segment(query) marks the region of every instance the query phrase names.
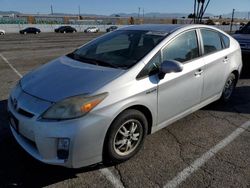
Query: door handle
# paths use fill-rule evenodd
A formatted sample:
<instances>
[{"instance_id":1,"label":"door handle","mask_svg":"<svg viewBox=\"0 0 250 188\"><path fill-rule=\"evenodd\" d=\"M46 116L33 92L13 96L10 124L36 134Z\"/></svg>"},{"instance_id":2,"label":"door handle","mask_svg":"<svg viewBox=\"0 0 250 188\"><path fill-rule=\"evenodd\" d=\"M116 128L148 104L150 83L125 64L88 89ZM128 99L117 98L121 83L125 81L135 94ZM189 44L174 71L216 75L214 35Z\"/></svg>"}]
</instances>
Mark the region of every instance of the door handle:
<instances>
[{"instance_id":1,"label":"door handle","mask_svg":"<svg viewBox=\"0 0 250 188\"><path fill-rule=\"evenodd\" d=\"M227 63L229 60L230 59L226 56L223 61L225 63Z\"/></svg>"},{"instance_id":2,"label":"door handle","mask_svg":"<svg viewBox=\"0 0 250 188\"><path fill-rule=\"evenodd\" d=\"M202 68L201 70L200 68L199 71L198 69L196 73L195 71L195 76L200 76L203 72Z\"/></svg>"}]
</instances>

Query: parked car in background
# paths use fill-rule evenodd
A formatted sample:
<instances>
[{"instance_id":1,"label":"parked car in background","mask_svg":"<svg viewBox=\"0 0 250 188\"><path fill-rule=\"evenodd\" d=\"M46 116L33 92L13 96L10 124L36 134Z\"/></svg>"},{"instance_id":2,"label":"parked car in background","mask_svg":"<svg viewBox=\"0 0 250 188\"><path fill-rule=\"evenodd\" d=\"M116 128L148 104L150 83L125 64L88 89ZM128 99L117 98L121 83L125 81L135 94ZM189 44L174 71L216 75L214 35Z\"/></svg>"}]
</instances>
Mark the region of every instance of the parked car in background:
<instances>
[{"instance_id":1,"label":"parked car in background","mask_svg":"<svg viewBox=\"0 0 250 188\"><path fill-rule=\"evenodd\" d=\"M240 30L236 31L234 35L233 36L239 43L241 47L243 53L246 54L250 54L250 21L249 23L242 27Z\"/></svg>"},{"instance_id":2,"label":"parked car in background","mask_svg":"<svg viewBox=\"0 0 250 188\"><path fill-rule=\"evenodd\" d=\"M118 27L116 26L111 26L105 30L107 31L105 32L110 32L118 29Z\"/></svg>"},{"instance_id":3,"label":"parked car in background","mask_svg":"<svg viewBox=\"0 0 250 188\"><path fill-rule=\"evenodd\" d=\"M74 33L78 31L74 28L70 26L62 26L54 30L56 33Z\"/></svg>"},{"instance_id":4,"label":"parked car in background","mask_svg":"<svg viewBox=\"0 0 250 188\"><path fill-rule=\"evenodd\" d=\"M22 34L36 34L41 33L41 30L37 28L33 27L29 27L27 28L26 28L22 30L19 31L21 35Z\"/></svg>"},{"instance_id":5,"label":"parked car in background","mask_svg":"<svg viewBox=\"0 0 250 188\"><path fill-rule=\"evenodd\" d=\"M99 32L99 28L95 27L89 27L85 29L84 32L87 33L95 33Z\"/></svg>"},{"instance_id":6,"label":"parked car in background","mask_svg":"<svg viewBox=\"0 0 250 188\"><path fill-rule=\"evenodd\" d=\"M8 100L8 107L10 127L13 134L18 143L33 157L45 163L76 168L93 164L103 161L122 162L132 157L140 150L147 135L155 132L207 105L217 100L225 102L229 100L235 87L242 68L241 50L237 41L224 32L211 26L199 25L138 25L122 28L102 36L84 45L68 55L60 57L25 75L18 83L12 91Z\"/></svg>"},{"instance_id":7,"label":"parked car in background","mask_svg":"<svg viewBox=\"0 0 250 188\"><path fill-rule=\"evenodd\" d=\"M0 29L0 35L5 35L6 34L4 30L2 29Z\"/></svg>"}]
</instances>

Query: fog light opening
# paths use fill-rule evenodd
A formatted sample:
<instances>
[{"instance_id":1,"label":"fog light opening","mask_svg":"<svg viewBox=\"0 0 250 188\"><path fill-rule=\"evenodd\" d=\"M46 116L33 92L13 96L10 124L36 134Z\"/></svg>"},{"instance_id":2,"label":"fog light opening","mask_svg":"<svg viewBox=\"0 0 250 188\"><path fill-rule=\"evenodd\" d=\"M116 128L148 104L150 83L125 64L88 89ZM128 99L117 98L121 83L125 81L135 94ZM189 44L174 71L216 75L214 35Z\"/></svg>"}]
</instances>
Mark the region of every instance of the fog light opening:
<instances>
[{"instance_id":1,"label":"fog light opening","mask_svg":"<svg viewBox=\"0 0 250 188\"><path fill-rule=\"evenodd\" d=\"M58 139L57 150L57 155L58 159L64 159L64 160L68 159L69 153L70 139L68 138L60 138Z\"/></svg>"}]
</instances>

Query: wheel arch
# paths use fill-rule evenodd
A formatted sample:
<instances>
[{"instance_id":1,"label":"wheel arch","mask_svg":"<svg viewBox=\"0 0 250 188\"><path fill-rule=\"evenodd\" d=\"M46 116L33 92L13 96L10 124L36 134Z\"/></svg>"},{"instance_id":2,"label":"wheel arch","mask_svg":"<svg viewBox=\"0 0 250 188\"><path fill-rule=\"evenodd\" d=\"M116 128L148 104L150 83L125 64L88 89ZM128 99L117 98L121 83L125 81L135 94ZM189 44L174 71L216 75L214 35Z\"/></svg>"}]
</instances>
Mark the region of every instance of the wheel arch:
<instances>
[{"instance_id":1,"label":"wheel arch","mask_svg":"<svg viewBox=\"0 0 250 188\"><path fill-rule=\"evenodd\" d=\"M239 72L238 70L235 70L231 72L236 76L236 83L235 83L236 85L239 79L239 75L240 77Z\"/></svg>"},{"instance_id":2,"label":"wheel arch","mask_svg":"<svg viewBox=\"0 0 250 188\"><path fill-rule=\"evenodd\" d=\"M127 108L123 111L130 109L134 109L139 111L143 113L145 116L147 120L148 124L148 131L147 133L148 135L151 134L153 121L153 117L151 112L146 106L142 105L134 105L132 106ZM122 110L121 114L123 112Z\"/></svg>"},{"instance_id":3,"label":"wheel arch","mask_svg":"<svg viewBox=\"0 0 250 188\"><path fill-rule=\"evenodd\" d=\"M147 135L151 134L152 130L153 122L153 117L151 111L147 107L143 105L136 104L131 106L130 106L126 108L119 112L116 116L111 122L108 129L107 129L103 144L103 148L102 153L103 162L107 162L107 158L105 148L107 140L107 136L110 130L111 126L113 123L119 116L120 115L125 111L130 109L137 110L144 114L146 119L147 119L148 124L148 128Z\"/></svg>"}]
</instances>

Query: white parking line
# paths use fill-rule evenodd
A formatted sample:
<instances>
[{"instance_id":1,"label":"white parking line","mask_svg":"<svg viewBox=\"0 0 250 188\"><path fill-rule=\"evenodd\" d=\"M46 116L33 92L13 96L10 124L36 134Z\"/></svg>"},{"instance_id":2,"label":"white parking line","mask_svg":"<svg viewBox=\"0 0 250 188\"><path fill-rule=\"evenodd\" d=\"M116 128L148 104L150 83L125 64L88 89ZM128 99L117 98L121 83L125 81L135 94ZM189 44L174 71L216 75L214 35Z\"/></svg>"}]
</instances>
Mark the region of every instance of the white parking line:
<instances>
[{"instance_id":1,"label":"white parking line","mask_svg":"<svg viewBox=\"0 0 250 188\"><path fill-rule=\"evenodd\" d=\"M247 129L250 127L250 121L248 121L238 128L232 133L227 137L212 148L207 152L204 154L199 158L193 162L190 166L186 168L170 181L163 187L165 188L174 188L181 184L184 181L189 177L202 166L217 153L233 141L238 137Z\"/></svg>"},{"instance_id":2,"label":"white parking line","mask_svg":"<svg viewBox=\"0 0 250 188\"><path fill-rule=\"evenodd\" d=\"M119 179L114 175L113 174L108 168L103 168L105 169L101 169L99 170L101 174L105 176L107 180L111 182L115 188L124 188L124 187ZM0 57L6 62L4 63L7 63L12 70L21 78L23 77L21 73L19 73L17 69L15 69L9 61L0 53Z\"/></svg>"},{"instance_id":3,"label":"white parking line","mask_svg":"<svg viewBox=\"0 0 250 188\"><path fill-rule=\"evenodd\" d=\"M117 179L109 169L105 168L103 169L98 170L112 183L115 188L124 188L124 187L119 179Z\"/></svg>"},{"instance_id":4,"label":"white parking line","mask_svg":"<svg viewBox=\"0 0 250 188\"><path fill-rule=\"evenodd\" d=\"M0 56L5 62L6 63L7 63L12 70L21 78L22 78L22 76L11 64L0 52Z\"/></svg>"}]
</instances>

